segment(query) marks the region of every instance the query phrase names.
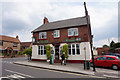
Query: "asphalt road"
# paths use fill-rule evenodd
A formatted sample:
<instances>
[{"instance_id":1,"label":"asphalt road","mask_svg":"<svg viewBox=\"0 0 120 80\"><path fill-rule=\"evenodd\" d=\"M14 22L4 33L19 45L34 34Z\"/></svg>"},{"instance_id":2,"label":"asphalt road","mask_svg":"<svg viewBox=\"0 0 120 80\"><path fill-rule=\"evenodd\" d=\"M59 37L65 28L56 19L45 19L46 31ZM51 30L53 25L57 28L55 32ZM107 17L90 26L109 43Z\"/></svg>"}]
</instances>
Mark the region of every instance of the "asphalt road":
<instances>
[{"instance_id":1,"label":"asphalt road","mask_svg":"<svg viewBox=\"0 0 120 80\"><path fill-rule=\"evenodd\" d=\"M32 67L25 66L13 64L13 62L21 60L27 60L27 58L13 58L11 59L2 59L2 76L0 76L0 77L5 78L97 78L95 77L86 75L73 73L65 72L51 70L45 69L36 68Z\"/></svg>"}]
</instances>

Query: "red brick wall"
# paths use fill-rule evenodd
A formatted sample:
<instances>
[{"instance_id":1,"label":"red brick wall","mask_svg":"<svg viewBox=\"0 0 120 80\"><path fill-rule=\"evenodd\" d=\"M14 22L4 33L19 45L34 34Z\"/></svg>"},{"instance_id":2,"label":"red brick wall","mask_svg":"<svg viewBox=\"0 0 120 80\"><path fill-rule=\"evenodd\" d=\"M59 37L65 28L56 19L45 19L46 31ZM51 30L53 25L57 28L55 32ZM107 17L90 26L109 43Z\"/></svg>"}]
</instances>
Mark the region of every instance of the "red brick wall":
<instances>
[{"instance_id":1,"label":"red brick wall","mask_svg":"<svg viewBox=\"0 0 120 80\"><path fill-rule=\"evenodd\" d=\"M107 47L104 47L106 48L97 48L98 54L98 55L102 55L102 52L106 52L104 53L107 54L109 53L109 49L111 48Z\"/></svg>"},{"instance_id":2,"label":"red brick wall","mask_svg":"<svg viewBox=\"0 0 120 80\"><path fill-rule=\"evenodd\" d=\"M59 43L66 42L66 39L69 39L68 34L68 28L66 29L57 29L55 30L60 30L60 38L54 38L52 34L53 34L54 30L47 31L43 31L43 32L47 32L47 39L45 40L48 40L48 43L57 43L61 42ZM81 42L87 42L89 40L88 35L88 30L87 26L82 26L80 27L75 27L73 28L78 28L78 33L80 34L76 37L81 38ZM44 40L39 40L39 32L35 32L37 33L33 33L33 37L37 38L36 39L36 44L38 40L41 41L46 41ZM75 39L75 37L71 37L71 39Z\"/></svg>"}]
</instances>

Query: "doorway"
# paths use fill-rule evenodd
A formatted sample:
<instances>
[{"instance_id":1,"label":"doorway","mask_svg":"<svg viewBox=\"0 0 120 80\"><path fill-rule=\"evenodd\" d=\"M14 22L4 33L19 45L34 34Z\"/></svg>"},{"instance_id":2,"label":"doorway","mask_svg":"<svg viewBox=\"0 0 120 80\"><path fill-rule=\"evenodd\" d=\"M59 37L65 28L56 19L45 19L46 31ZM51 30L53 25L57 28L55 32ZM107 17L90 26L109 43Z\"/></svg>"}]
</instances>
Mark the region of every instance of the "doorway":
<instances>
[{"instance_id":1,"label":"doorway","mask_svg":"<svg viewBox=\"0 0 120 80\"><path fill-rule=\"evenodd\" d=\"M59 60L59 45L55 45L55 60Z\"/></svg>"}]
</instances>

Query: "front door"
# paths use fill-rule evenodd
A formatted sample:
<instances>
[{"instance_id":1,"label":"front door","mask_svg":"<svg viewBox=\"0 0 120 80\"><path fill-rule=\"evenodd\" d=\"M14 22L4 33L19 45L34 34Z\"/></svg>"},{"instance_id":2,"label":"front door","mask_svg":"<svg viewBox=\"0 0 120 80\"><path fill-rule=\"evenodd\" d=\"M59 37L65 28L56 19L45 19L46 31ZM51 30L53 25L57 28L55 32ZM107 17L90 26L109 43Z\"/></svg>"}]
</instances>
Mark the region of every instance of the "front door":
<instances>
[{"instance_id":1,"label":"front door","mask_svg":"<svg viewBox=\"0 0 120 80\"><path fill-rule=\"evenodd\" d=\"M59 60L59 45L55 45L55 59L58 60Z\"/></svg>"}]
</instances>

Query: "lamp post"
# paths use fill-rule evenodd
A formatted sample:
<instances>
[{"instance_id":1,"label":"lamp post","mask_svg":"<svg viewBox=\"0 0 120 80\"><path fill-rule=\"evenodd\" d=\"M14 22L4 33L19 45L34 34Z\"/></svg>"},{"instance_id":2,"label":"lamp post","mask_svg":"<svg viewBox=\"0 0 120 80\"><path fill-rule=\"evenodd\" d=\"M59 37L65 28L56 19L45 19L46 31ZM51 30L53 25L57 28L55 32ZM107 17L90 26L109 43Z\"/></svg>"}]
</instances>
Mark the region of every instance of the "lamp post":
<instances>
[{"instance_id":1,"label":"lamp post","mask_svg":"<svg viewBox=\"0 0 120 80\"><path fill-rule=\"evenodd\" d=\"M88 31L90 44L91 53L92 57L93 67L93 71L97 71L95 70L94 59L92 48L92 42L91 37L91 33L90 30L91 32L90 27L89 23L90 25L89 20L90 20L88 14L87 8L86 7L86 3L84 2L85 11L87 23Z\"/></svg>"}]
</instances>

